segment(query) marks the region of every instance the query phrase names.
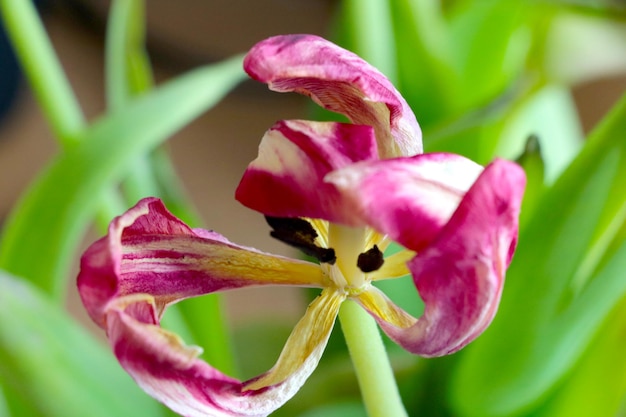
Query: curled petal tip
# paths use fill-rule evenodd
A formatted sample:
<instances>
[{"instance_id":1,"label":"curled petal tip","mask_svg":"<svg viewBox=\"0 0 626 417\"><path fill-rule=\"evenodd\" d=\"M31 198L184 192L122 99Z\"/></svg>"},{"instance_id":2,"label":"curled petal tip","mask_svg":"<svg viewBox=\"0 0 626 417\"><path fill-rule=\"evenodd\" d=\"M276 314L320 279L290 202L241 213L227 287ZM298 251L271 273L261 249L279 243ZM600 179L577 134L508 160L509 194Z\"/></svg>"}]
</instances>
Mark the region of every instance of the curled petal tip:
<instances>
[{"instance_id":1,"label":"curled petal tip","mask_svg":"<svg viewBox=\"0 0 626 417\"><path fill-rule=\"evenodd\" d=\"M502 160L497 160L487 166L463 198L452 216L430 244L415 256L408 264L418 290L425 304L424 314L412 326L375 314L375 309L369 309L386 333L394 340L410 352L429 357L450 354L462 348L479 336L493 320L500 300L506 271L517 241L519 211L525 183L524 171L516 164Z\"/></svg>"},{"instance_id":2,"label":"curled petal tip","mask_svg":"<svg viewBox=\"0 0 626 417\"><path fill-rule=\"evenodd\" d=\"M244 58L244 69L252 78L265 83L273 90L281 92L296 92L309 96L319 105L331 111L346 115L353 123L372 126L375 130L380 156L384 158L422 153L421 130L413 113L404 99L387 78L375 68L356 55L322 38L312 35L285 35L269 38L255 45Z\"/></svg>"}]
</instances>

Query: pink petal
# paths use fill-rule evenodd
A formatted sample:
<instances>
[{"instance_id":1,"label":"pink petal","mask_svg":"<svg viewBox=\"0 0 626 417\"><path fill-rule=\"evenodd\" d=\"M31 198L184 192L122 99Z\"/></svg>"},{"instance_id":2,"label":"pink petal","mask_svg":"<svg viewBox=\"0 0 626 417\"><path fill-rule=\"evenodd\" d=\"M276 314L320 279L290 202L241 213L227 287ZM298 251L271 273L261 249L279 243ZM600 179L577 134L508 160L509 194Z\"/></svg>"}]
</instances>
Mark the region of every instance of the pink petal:
<instances>
[{"instance_id":1,"label":"pink petal","mask_svg":"<svg viewBox=\"0 0 626 417\"><path fill-rule=\"evenodd\" d=\"M465 194L482 171L482 167L468 159L455 154L431 153L407 158L399 158L367 162L353 165L331 173L326 177L326 181L335 185L342 193L353 211L353 218L360 218L379 232L387 234L394 240L409 249L418 252L428 245L440 231L453 214Z\"/></svg>"},{"instance_id":2,"label":"pink petal","mask_svg":"<svg viewBox=\"0 0 626 417\"><path fill-rule=\"evenodd\" d=\"M236 198L246 206L270 216L279 217L302 217L319 218L341 223L352 224L359 219L354 218L351 207L347 206L342 196L333 185L324 181L324 177L331 171L351 165L356 162L377 159L376 145L371 127L351 124L298 121L281 121L274 125L264 136L259 149L259 156L250 164L243 177L236 192Z\"/></svg>"},{"instance_id":3,"label":"pink petal","mask_svg":"<svg viewBox=\"0 0 626 417\"><path fill-rule=\"evenodd\" d=\"M525 182L525 173L516 164L502 160L496 160L488 166L465 196L457 209L433 242L408 263L418 290L425 304L424 315L411 327L403 328L388 322L383 317L373 314L385 332L394 340L410 352L426 356L438 356L452 353L462 348L480 335L491 322L496 312L500 298L506 269L509 264L517 242L518 218Z\"/></svg>"},{"instance_id":4,"label":"pink petal","mask_svg":"<svg viewBox=\"0 0 626 417\"><path fill-rule=\"evenodd\" d=\"M269 38L255 45L247 55L244 61L244 69L252 78L268 84L269 88L275 91L286 92L294 91L311 97L316 103L329 110L343 114L356 124L368 125L374 127L381 158L413 155L422 152L421 131L413 113L404 99L385 76L376 69L356 55L322 38L311 35L288 35Z\"/></svg>"},{"instance_id":5,"label":"pink petal","mask_svg":"<svg viewBox=\"0 0 626 417\"><path fill-rule=\"evenodd\" d=\"M113 303L107 311L106 322L108 336L114 352L122 366L146 392L176 412L186 416L266 416L281 406L296 393L316 367L329 337L338 309L343 297L335 292L326 292L312 303L307 312L292 334L276 366L266 374L244 383L223 374L197 358L199 349L185 346L177 336L158 327L158 308L149 296L128 296Z\"/></svg>"},{"instance_id":6,"label":"pink petal","mask_svg":"<svg viewBox=\"0 0 626 417\"><path fill-rule=\"evenodd\" d=\"M185 346L177 335L160 328L160 320L166 305L184 298L223 289L259 284L315 285L323 287L328 284L319 267L314 264L265 254L252 249L234 245L217 233L201 229L192 230L166 210L159 199L149 198L142 201L111 223L108 235L91 246L82 258L78 286L82 299L92 318L105 329L113 350L121 365L146 392L180 414L187 416L266 416L281 406L294 395L317 366L333 326L338 309L345 296L337 292L326 290L311 304L305 316L297 325L275 367L265 374L244 383L223 374L198 358L199 348Z\"/></svg>"},{"instance_id":7,"label":"pink petal","mask_svg":"<svg viewBox=\"0 0 626 417\"><path fill-rule=\"evenodd\" d=\"M168 211L159 199L149 198L140 201L137 205L111 222L108 235L91 245L81 259L81 270L78 277L78 289L84 305L93 320L102 327L106 307L116 299L131 294L148 294L154 297L160 315L166 305L184 298L210 293L216 291L255 285L280 284L323 287L327 280L315 264L267 254L253 249L235 245L219 234L204 230L192 230Z\"/></svg>"}]
</instances>

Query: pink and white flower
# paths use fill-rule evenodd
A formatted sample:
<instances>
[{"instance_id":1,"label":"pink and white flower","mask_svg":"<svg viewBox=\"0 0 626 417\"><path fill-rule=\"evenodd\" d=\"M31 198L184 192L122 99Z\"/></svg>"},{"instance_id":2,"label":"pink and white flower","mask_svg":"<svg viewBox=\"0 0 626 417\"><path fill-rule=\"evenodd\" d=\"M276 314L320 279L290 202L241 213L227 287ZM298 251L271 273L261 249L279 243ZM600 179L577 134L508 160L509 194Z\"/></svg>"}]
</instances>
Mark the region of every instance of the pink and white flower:
<instances>
[{"instance_id":1,"label":"pink and white flower","mask_svg":"<svg viewBox=\"0 0 626 417\"><path fill-rule=\"evenodd\" d=\"M93 244L83 255L77 288L92 319L107 332L108 339L120 363L145 391L184 416L266 416L292 397L315 369L328 340L341 303L351 298L371 314L389 337L410 352L427 357L451 354L481 335L496 313L507 267L511 261L517 240L518 216L526 178L520 166L498 158L484 168L463 157L451 154L423 154L419 125L404 99L380 72L355 55L323 39L308 35L272 37L254 46L244 61L246 72L276 91L294 91L311 97L317 104L346 116L352 123L300 121L280 121L267 131L261 142L258 157L249 165L236 192L236 198L245 205L264 214L276 238L319 260L315 263L278 256L234 244L216 232L189 228L154 198L144 199L111 223L108 235ZM261 285L287 285L322 289L294 329L273 369L244 382L225 375L198 358L198 348L185 346L180 338L158 325L167 306L186 298L229 289ZM400 277L410 273L426 308L421 318L412 317L372 285L375 281ZM385 250L394 240L405 249L385 258Z\"/></svg>"}]
</instances>

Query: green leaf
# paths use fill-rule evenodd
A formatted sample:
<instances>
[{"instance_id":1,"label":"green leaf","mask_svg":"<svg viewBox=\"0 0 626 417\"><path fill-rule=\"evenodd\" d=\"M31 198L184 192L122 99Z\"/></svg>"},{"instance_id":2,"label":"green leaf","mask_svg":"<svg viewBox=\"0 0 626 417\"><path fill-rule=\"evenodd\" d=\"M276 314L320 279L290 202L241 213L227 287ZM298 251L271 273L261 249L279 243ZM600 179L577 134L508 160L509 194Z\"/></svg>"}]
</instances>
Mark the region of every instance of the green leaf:
<instances>
[{"instance_id":1,"label":"green leaf","mask_svg":"<svg viewBox=\"0 0 626 417\"><path fill-rule=\"evenodd\" d=\"M144 155L187 123L220 100L243 76L240 56L221 63L197 69L156 89L152 92L133 100L121 111L113 113L99 120L86 131L82 141L56 158L53 162L38 178L13 211L6 226L0 248L0 266L13 274L25 277L60 300L66 288L70 265L74 263L78 244L95 212L103 194L121 180L132 164L140 155Z\"/></svg>"},{"instance_id":2,"label":"green leaf","mask_svg":"<svg viewBox=\"0 0 626 417\"><path fill-rule=\"evenodd\" d=\"M325 405L301 414L299 417L367 417L367 414L362 404L355 402L350 402L348 403L344 403Z\"/></svg>"},{"instance_id":3,"label":"green leaf","mask_svg":"<svg viewBox=\"0 0 626 417\"><path fill-rule=\"evenodd\" d=\"M494 154L510 158L520 153L526 139L530 135L535 135L541 145L545 166L545 180L547 184L552 184L579 152L584 140L584 136L574 101L568 89L564 87L555 85L547 85L536 91L524 100L518 108L508 116L501 135L493 151Z\"/></svg>"},{"instance_id":4,"label":"green leaf","mask_svg":"<svg viewBox=\"0 0 626 417\"><path fill-rule=\"evenodd\" d=\"M115 0L111 4L107 30L106 49L106 86L108 106L108 111L119 111L127 105L130 99L146 92L152 88L153 80L151 67L144 44L145 32L144 24L145 4L144 0ZM123 184L123 191L127 201L131 204L146 196L156 196L162 199L173 213L187 223L195 227L200 226L200 220L183 192L169 157L163 149L157 149L149 154L140 156L133 164ZM107 224L110 219L106 219Z\"/></svg>"},{"instance_id":5,"label":"green leaf","mask_svg":"<svg viewBox=\"0 0 626 417\"><path fill-rule=\"evenodd\" d=\"M166 147L160 147L150 154L150 163L156 184L158 187L158 192L152 195L158 196L163 200L170 211L186 223L194 227L201 227L201 222L200 217L190 200L187 194L184 186L177 175L175 168L167 151Z\"/></svg>"},{"instance_id":6,"label":"green leaf","mask_svg":"<svg viewBox=\"0 0 626 417\"><path fill-rule=\"evenodd\" d=\"M564 8L569 8L585 14L596 14L600 12L617 16L621 14L622 18L626 13L626 5L618 0L541 0L540 3L550 4Z\"/></svg>"},{"instance_id":7,"label":"green leaf","mask_svg":"<svg viewBox=\"0 0 626 417\"><path fill-rule=\"evenodd\" d=\"M116 0L111 3L107 26L105 56L105 66L107 109L109 113L123 111L130 99L152 88L152 78L150 66L144 46L144 0ZM123 190L127 201L131 204L143 197L159 195L159 188L155 180L149 154L139 156L133 164L123 184ZM111 219L106 219L107 224ZM134 71L135 66L138 70Z\"/></svg>"},{"instance_id":8,"label":"green leaf","mask_svg":"<svg viewBox=\"0 0 626 417\"><path fill-rule=\"evenodd\" d=\"M108 22L106 46L106 81L108 108L115 110L126 104L130 98L150 89L153 83L150 63L144 45L145 32L144 23L144 0L117 0L112 2Z\"/></svg>"},{"instance_id":9,"label":"green leaf","mask_svg":"<svg viewBox=\"0 0 626 417\"><path fill-rule=\"evenodd\" d=\"M34 2L26 1L0 0L0 9L6 30L21 66L28 79L32 89L54 134L63 145L72 144L85 125L85 120L77 100L63 70L42 22L38 15Z\"/></svg>"},{"instance_id":10,"label":"green leaf","mask_svg":"<svg viewBox=\"0 0 626 417\"><path fill-rule=\"evenodd\" d=\"M33 407L38 409L41 415L53 417L83 417L87 415L97 417L149 415L161 415L161 406L142 392L116 362L112 354L95 340L56 305L51 302L33 286L0 270L0 374L4 383L8 383L25 397Z\"/></svg>"},{"instance_id":11,"label":"green leaf","mask_svg":"<svg viewBox=\"0 0 626 417\"><path fill-rule=\"evenodd\" d=\"M527 140L526 146L523 153L518 157L516 162L524 169L527 180L523 203L520 223L525 224L527 219L531 218L533 212L540 198L543 194L545 190L545 167L539 142L538 137L534 135L530 135Z\"/></svg>"},{"instance_id":12,"label":"green leaf","mask_svg":"<svg viewBox=\"0 0 626 417\"><path fill-rule=\"evenodd\" d=\"M544 404L532 413L532 417L575 417L602 416L616 416L626 396L626 359L624 355L624 346L626 346L626 299L623 299L611 314L599 331L597 336L589 348L570 374Z\"/></svg>"},{"instance_id":13,"label":"green leaf","mask_svg":"<svg viewBox=\"0 0 626 417\"><path fill-rule=\"evenodd\" d=\"M592 134L579 155L546 193L536 207L533 217L521 231L518 250L509 271L500 310L490 328L464 352L452 382L452 400L458 415L487 417L510 415L536 403L578 360L596 333L599 326L626 291L626 234L622 233L626 217L626 143L622 134L626 129L626 95Z\"/></svg>"},{"instance_id":14,"label":"green leaf","mask_svg":"<svg viewBox=\"0 0 626 417\"><path fill-rule=\"evenodd\" d=\"M395 42L393 36L393 31L388 0L370 0L366 2L355 0L346 0L341 3L341 8L336 30L338 41L341 45L357 54L376 67L394 83L397 79Z\"/></svg>"},{"instance_id":15,"label":"green leaf","mask_svg":"<svg viewBox=\"0 0 626 417\"><path fill-rule=\"evenodd\" d=\"M476 108L424 130L424 145L426 152L448 152L460 154L480 164L485 165L495 157L499 148L506 153L497 155L512 159L518 156L528 135L505 135L508 125L517 118L517 114L524 108L532 94L532 90L513 88L486 105ZM512 144L503 148L502 144L514 139Z\"/></svg>"},{"instance_id":16,"label":"green leaf","mask_svg":"<svg viewBox=\"0 0 626 417\"><path fill-rule=\"evenodd\" d=\"M508 139L502 134L507 124L525 104L528 99L530 92L523 90L513 89L487 105L471 110L453 119L424 130L424 145L427 152L449 152L461 154L481 164L486 165L494 158L496 150L501 142ZM499 155L515 159L519 154L521 147L515 147L513 152L508 155ZM516 143L523 143L528 135L516 137Z\"/></svg>"},{"instance_id":17,"label":"green leaf","mask_svg":"<svg viewBox=\"0 0 626 417\"><path fill-rule=\"evenodd\" d=\"M398 87L412 108L422 126L426 127L446 116L453 110L459 77L453 66L453 59L449 29L442 13L440 2L436 0L398 0L390 2L398 63Z\"/></svg>"},{"instance_id":18,"label":"green leaf","mask_svg":"<svg viewBox=\"0 0 626 417\"><path fill-rule=\"evenodd\" d=\"M144 46L145 31L144 26L144 0L115 0L111 4L107 26L105 71L106 79L107 107L108 112L123 111L130 99L149 90L153 84L150 64ZM152 162L149 153L138 157L132 165L122 186L127 201L131 204L146 196L160 196L160 188L156 180ZM106 219L107 224L111 219Z\"/></svg>"},{"instance_id":19,"label":"green leaf","mask_svg":"<svg viewBox=\"0 0 626 417\"><path fill-rule=\"evenodd\" d=\"M10 417L10 414L8 406L6 399L6 389L3 389L2 385L0 385L0 417Z\"/></svg>"},{"instance_id":20,"label":"green leaf","mask_svg":"<svg viewBox=\"0 0 626 417\"><path fill-rule=\"evenodd\" d=\"M551 184L577 154L583 144L583 135L574 103L568 90L558 86L549 85L538 89L521 90L514 89L483 108L474 110L450 122L424 132L426 152L452 152L461 154L481 164L487 164L496 156L512 159L517 158L523 151L529 135L536 135L542 148L545 167L545 181Z\"/></svg>"},{"instance_id":21,"label":"green leaf","mask_svg":"<svg viewBox=\"0 0 626 417\"><path fill-rule=\"evenodd\" d=\"M531 31L526 25L529 8L527 3L515 0L491 0L478 2L470 1L462 2L450 19L450 26L453 49L457 71L461 77L456 94L459 109L471 108L489 101L501 93L510 83L517 76L522 72L531 41Z\"/></svg>"},{"instance_id":22,"label":"green leaf","mask_svg":"<svg viewBox=\"0 0 626 417\"><path fill-rule=\"evenodd\" d=\"M4 410L0 412L0 416L15 417L30 417L40 414L31 400L27 396L20 392L18 392L14 386L3 383L2 389L4 394L5 400ZM8 414L2 414L2 412L6 412Z\"/></svg>"}]
</instances>

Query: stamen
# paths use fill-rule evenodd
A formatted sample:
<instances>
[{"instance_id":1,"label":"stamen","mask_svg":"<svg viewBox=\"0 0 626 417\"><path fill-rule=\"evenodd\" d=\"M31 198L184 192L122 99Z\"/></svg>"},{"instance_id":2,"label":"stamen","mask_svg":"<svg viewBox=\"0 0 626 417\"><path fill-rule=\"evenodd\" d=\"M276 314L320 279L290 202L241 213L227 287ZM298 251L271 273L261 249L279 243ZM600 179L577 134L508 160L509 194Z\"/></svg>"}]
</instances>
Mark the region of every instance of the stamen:
<instances>
[{"instance_id":1,"label":"stamen","mask_svg":"<svg viewBox=\"0 0 626 417\"><path fill-rule=\"evenodd\" d=\"M377 245L375 245L367 251L359 255L357 261L357 266L362 272L367 273L375 271L382 267L384 263L383 253L380 250Z\"/></svg>"},{"instance_id":2,"label":"stamen","mask_svg":"<svg viewBox=\"0 0 626 417\"><path fill-rule=\"evenodd\" d=\"M325 247L331 247L328 243L328 221L320 219L306 218L302 218L307 221L308 221L315 230L317 232L317 236L316 241L318 246Z\"/></svg>"},{"instance_id":3,"label":"stamen","mask_svg":"<svg viewBox=\"0 0 626 417\"><path fill-rule=\"evenodd\" d=\"M371 247L377 245L382 252L384 253L389 241L386 236L374 230L375 229L368 228L366 240L365 247Z\"/></svg>"},{"instance_id":4,"label":"stamen","mask_svg":"<svg viewBox=\"0 0 626 417\"><path fill-rule=\"evenodd\" d=\"M306 220L299 218L283 218L264 216L267 222L273 230L270 233L271 236L293 247L299 249L307 255L316 258L319 262L333 264L337 261L334 249L320 247L314 242L318 235L314 227Z\"/></svg>"}]
</instances>

